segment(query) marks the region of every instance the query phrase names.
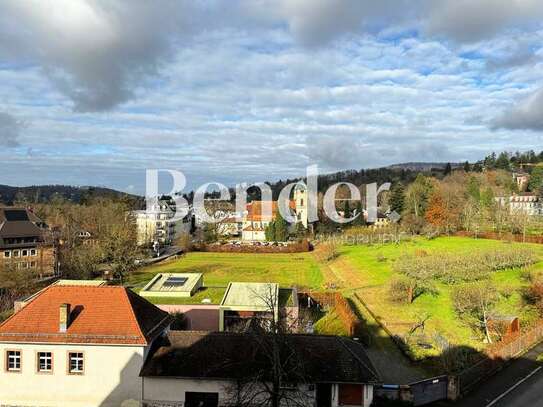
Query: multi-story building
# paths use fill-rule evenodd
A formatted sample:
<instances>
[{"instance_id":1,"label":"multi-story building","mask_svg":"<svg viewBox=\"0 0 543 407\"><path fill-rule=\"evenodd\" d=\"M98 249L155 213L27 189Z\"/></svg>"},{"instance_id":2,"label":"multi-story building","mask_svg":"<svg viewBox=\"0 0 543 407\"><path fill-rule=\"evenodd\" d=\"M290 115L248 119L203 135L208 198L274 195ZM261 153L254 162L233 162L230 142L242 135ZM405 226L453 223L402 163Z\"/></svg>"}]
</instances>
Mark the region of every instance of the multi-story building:
<instances>
[{"instance_id":1,"label":"multi-story building","mask_svg":"<svg viewBox=\"0 0 543 407\"><path fill-rule=\"evenodd\" d=\"M280 366L285 367L281 392L303 398L303 405L330 407L342 405L369 407L373 397L373 386L381 380L361 344L349 339L331 336L288 334L272 337L266 334L199 332L169 330L174 318L125 287L104 285L100 282L61 281L42 290L19 304L15 313L0 326L0 405L12 406L85 407L125 407L134 406L161 407L213 407L233 405L239 383L248 383L247 389L260 389L271 381L270 373L277 366L270 363L268 343L271 337L280 347Z\"/></svg>"},{"instance_id":2,"label":"multi-story building","mask_svg":"<svg viewBox=\"0 0 543 407\"><path fill-rule=\"evenodd\" d=\"M153 244L155 241L162 245L169 245L183 234L190 234L193 224L193 220L192 211L190 211L182 217L176 212L175 201L168 197L162 197L149 206L144 210L134 211L133 214L136 220L138 235L138 245Z\"/></svg>"},{"instance_id":3,"label":"multi-story building","mask_svg":"<svg viewBox=\"0 0 543 407\"><path fill-rule=\"evenodd\" d=\"M253 201L247 204L245 213L243 219L242 240L247 241L266 241L266 236L265 232L270 223L277 219L279 212L279 206L277 201ZM307 189L303 183L298 183L294 189L294 200L289 201L289 207L292 215L296 218L296 222L290 226L300 223L306 228L308 227L308 212Z\"/></svg>"},{"instance_id":4,"label":"multi-story building","mask_svg":"<svg viewBox=\"0 0 543 407\"><path fill-rule=\"evenodd\" d=\"M20 270L27 270L38 278L48 278L56 275L56 252L54 242L46 224L31 211L25 208L3 207L0 210L0 268L12 268Z\"/></svg>"},{"instance_id":5,"label":"multi-story building","mask_svg":"<svg viewBox=\"0 0 543 407\"><path fill-rule=\"evenodd\" d=\"M0 325L0 405L17 406L84 407L118 407L130 400L141 401L142 383L139 373L154 341L162 335L171 323L171 317L167 314L126 288L118 286L99 286L54 284L46 288L29 299L15 314Z\"/></svg>"},{"instance_id":6,"label":"multi-story building","mask_svg":"<svg viewBox=\"0 0 543 407\"><path fill-rule=\"evenodd\" d=\"M522 193L524 194L513 195L506 197L497 197L495 198L499 205L501 205L504 207L508 207L511 214L524 214L532 216L539 216L543 215L543 203L538 195L527 193Z\"/></svg>"}]
</instances>

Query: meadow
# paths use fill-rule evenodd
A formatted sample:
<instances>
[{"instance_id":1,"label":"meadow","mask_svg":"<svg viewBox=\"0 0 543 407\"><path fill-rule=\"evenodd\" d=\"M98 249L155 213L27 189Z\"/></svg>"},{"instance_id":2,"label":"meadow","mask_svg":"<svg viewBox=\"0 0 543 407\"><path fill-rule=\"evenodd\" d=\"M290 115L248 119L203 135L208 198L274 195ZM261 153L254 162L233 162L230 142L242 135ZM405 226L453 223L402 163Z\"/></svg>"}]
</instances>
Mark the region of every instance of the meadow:
<instances>
[{"instance_id":1,"label":"meadow","mask_svg":"<svg viewBox=\"0 0 543 407\"><path fill-rule=\"evenodd\" d=\"M396 273L392 265L400 256L419 252L430 253L456 253L467 256L477 250L492 249L499 249L505 245L531 248L537 255L539 260L543 259L543 245L512 243L500 241L454 237L442 237L431 240L419 238L398 245L346 246L341 248L335 273L356 273L356 286L346 290L361 297L371 310L393 333L403 336L421 319L428 317L424 327L424 335L428 341L435 342L440 337L452 345L465 345L479 350L484 346L479 335L463 322L455 312L451 294L453 289L460 284L447 284L435 282L436 291L424 293L411 304L391 302L389 294L389 283ZM543 262L539 261L525 270L517 269L509 269L492 273L490 278L497 290L504 293L494 311L501 316L519 316L522 325L528 325L538 317L533 308L525 306L520 290L530 284L525 277L528 271L543 271ZM435 349L428 354L439 353L439 349Z\"/></svg>"},{"instance_id":2,"label":"meadow","mask_svg":"<svg viewBox=\"0 0 543 407\"><path fill-rule=\"evenodd\" d=\"M204 285L208 287L226 287L229 282L274 282L283 287L297 286L299 288L320 289L323 279L319 264L310 253L278 254L230 253L191 252L178 259L139 269L132 273L128 283L136 289L141 288L157 273L203 273Z\"/></svg>"},{"instance_id":3,"label":"meadow","mask_svg":"<svg viewBox=\"0 0 543 407\"><path fill-rule=\"evenodd\" d=\"M524 270L516 268L491 273L490 279L498 290L503 293L494 310L500 316L519 316L522 325L527 326L539 317L533 308L524 304L521 292L530 282L525 278L528 272L543 271L543 245L517 243L462 237L441 237L433 239L418 237L400 244L384 244L343 246L339 248L338 257L329 263L320 259L318 253L278 254L253 254L193 252L174 260L139 269L130 276L129 284L137 291L157 273L180 272L194 272L203 273L207 291L202 291L189 302L209 297L214 304L219 302L226 286L230 281L249 282L277 282L283 287L295 286L301 289L323 290L333 288L354 299L355 294L365 302L373 314L393 333L404 337L416 323L426 318L423 330L418 329L417 334L423 334L424 341L432 345L432 349L425 348L424 355L438 354L440 350L434 344L464 345L480 350L484 345L479 334L460 319L453 308L452 291L461 283L447 284L435 281L435 291L423 293L412 303L398 303L391 301L389 293L390 280L399 273L394 271L394 264L401 256L423 252L428 254L443 253L457 253L463 256L468 256L478 250L518 247L530 248L538 256L538 262ZM333 309L316 326L316 331L326 333L341 332L340 324ZM353 304L361 304L356 299ZM360 314L367 315L362 309Z\"/></svg>"}]
</instances>

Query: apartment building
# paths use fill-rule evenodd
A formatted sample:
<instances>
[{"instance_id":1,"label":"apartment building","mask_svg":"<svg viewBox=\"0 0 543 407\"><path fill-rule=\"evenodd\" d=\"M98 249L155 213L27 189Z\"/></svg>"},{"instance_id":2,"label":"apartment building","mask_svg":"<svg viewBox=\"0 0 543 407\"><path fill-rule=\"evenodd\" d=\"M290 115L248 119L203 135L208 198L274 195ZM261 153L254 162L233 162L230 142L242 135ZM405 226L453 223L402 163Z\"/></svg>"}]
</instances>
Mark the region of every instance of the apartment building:
<instances>
[{"instance_id":1,"label":"apartment building","mask_svg":"<svg viewBox=\"0 0 543 407\"><path fill-rule=\"evenodd\" d=\"M56 251L52 236L45 223L40 219L30 210L25 208L5 207L0 207L0 267L6 269L27 270L38 278L48 278L56 275Z\"/></svg>"}]
</instances>

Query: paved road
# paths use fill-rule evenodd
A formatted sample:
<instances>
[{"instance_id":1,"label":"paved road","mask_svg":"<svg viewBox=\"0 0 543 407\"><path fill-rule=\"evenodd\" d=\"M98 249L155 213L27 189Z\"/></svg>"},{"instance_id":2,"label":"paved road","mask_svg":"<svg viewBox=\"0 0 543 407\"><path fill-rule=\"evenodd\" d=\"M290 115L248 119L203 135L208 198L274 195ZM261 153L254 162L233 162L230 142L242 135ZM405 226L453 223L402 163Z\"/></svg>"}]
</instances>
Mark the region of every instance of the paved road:
<instances>
[{"instance_id":1,"label":"paved road","mask_svg":"<svg viewBox=\"0 0 543 407\"><path fill-rule=\"evenodd\" d=\"M479 384L481 385L466 397L454 404L455 407L485 407L494 402L491 407L534 407L539 406L543 407L543 369L535 371L543 365L535 360L543 351L543 343L537 346L520 358L511 363L506 367L488 380ZM520 381L524 379L531 374L533 375L520 384L504 397L497 401L495 400Z\"/></svg>"},{"instance_id":2,"label":"paved road","mask_svg":"<svg viewBox=\"0 0 543 407\"><path fill-rule=\"evenodd\" d=\"M543 406L543 369L540 369L525 381L519 385L508 394L502 398L496 401L492 405L492 407L512 407Z\"/></svg>"}]
</instances>

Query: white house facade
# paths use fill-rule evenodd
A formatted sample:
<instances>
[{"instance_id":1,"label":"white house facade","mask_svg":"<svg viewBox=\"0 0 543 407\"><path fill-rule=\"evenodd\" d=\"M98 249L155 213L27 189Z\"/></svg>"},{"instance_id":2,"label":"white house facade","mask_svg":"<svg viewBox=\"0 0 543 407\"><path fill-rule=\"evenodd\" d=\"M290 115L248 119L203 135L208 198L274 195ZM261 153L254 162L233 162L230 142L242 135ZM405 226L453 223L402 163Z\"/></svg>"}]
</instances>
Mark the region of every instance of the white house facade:
<instances>
[{"instance_id":1,"label":"white house facade","mask_svg":"<svg viewBox=\"0 0 543 407\"><path fill-rule=\"evenodd\" d=\"M142 380L139 374L152 343L166 331L172 317L123 287L91 286L70 286L52 285L34 296L10 318L0 325L0 360L2 364L0 371L0 405L15 406L80 407L115 407L141 401Z\"/></svg>"}]
</instances>

